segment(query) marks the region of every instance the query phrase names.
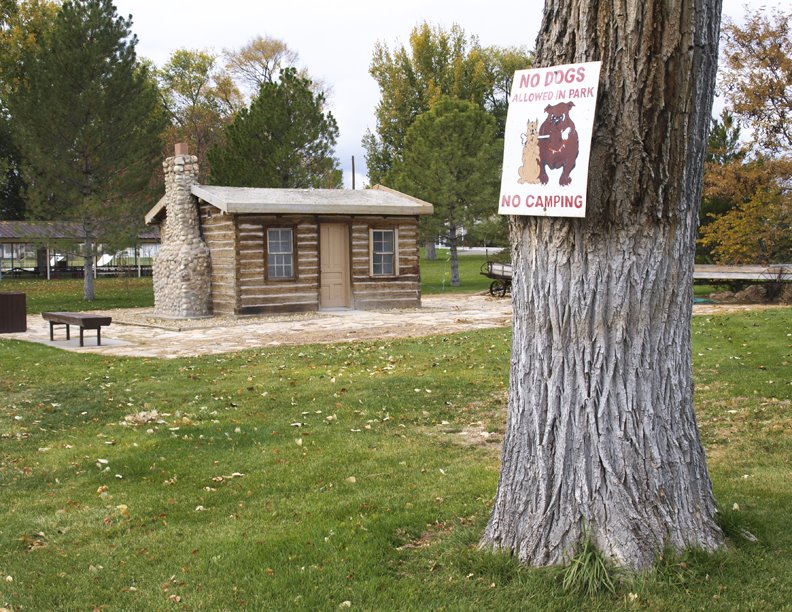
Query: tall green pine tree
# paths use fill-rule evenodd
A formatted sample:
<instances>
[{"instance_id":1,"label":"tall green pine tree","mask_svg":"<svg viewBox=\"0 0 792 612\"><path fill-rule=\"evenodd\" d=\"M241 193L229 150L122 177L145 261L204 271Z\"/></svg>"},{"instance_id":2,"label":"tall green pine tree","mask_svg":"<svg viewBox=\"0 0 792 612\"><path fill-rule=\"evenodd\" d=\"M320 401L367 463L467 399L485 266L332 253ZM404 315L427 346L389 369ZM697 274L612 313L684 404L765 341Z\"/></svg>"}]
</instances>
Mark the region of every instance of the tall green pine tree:
<instances>
[{"instance_id":1,"label":"tall green pine tree","mask_svg":"<svg viewBox=\"0 0 792 612\"><path fill-rule=\"evenodd\" d=\"M155 84L146 67L137 61L135 50L137 39L131 32L131 19L120 18L110 0L66 0L40 44L25 53L18 67L18 87L9 97L8 104L12 123L27 166L25 175L29 185L29 211L38 218L79 221L85 232L85 300L94 300L92 275L95 241L120 228L139 221L148 205L146 189L158 164L161 147L159 136L165 123Z\"/></svg>"},{"instance_id":2,"label":"tall green pine tree","mask_svg":"<svg viewBox=\"0 0 792 612\"><path fill-rule=\"evenodd\" d=\"M416 197L432 202L435 210L431 224L422 227L423 238L433 235L442 235L450 247L451 285L458 286L460 282L458 269L457 250L462 229L471 227L478 219L485 218L497 200L497 192L499 185L499 167L503 152L503 140L497 137L496 119L475 103L444 96L416 119L407 131L404 141L403 157L394 166L392 171L393 183L396 188Z\"/></svg>"},{"instance_id":3,"label":"tall green pine tree","mask_svg":"<svg viewBox=\"0 0 792 612\"><path fill-rule=\"evenodd\" d=\"M313 92L310 80L300 77L293 68L286 68L280 74L279 81L263 83L249 108L243 109L226 129L224 144L212 147L208 153L211 170L211 182L218 185L281 188L340 188L343 176L333 153L338 133L336 121L330 112L324 112L324 94Z\"/></svg>"}]
</instances>

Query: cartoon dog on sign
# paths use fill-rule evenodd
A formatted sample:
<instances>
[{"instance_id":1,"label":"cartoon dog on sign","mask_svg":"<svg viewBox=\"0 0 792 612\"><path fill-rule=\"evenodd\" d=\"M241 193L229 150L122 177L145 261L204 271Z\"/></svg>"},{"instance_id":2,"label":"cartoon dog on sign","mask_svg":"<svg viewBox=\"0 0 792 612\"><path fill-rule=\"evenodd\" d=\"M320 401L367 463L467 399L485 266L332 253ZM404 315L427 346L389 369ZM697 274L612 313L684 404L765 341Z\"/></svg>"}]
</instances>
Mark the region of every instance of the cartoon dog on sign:
<instances>
[{"instance_id":1,"label":"cartoon dog on sign","mask_svg":"<svg viewBox=\"0 0 792 612\"><path fill-rule=\"evenodd\" d=\"M527 128L525 133L520 135L523 147L522 152L522 164L518 170L519 177L518 184L534 184L539 183L539 171L540 173L539 161L538 120L527 121Z\"/></svg>"},{"instance_id":2,"label":"cartoon dog on sign","mask_svg":"<svg viewBox=\"0 0 792 612\"><path fill-rule=\"evenodd\" d=\"M579 151L579 140L575 125L568 114L574 105L572 101L553 105L549 105L544 109L548 116L542 124L539 130L539 164L540 168L539 181L545 186L548 182L547 169L563 169L558 184L565 186L571 183L570 173L574 169Z\"/></svg>"}]
</instances>

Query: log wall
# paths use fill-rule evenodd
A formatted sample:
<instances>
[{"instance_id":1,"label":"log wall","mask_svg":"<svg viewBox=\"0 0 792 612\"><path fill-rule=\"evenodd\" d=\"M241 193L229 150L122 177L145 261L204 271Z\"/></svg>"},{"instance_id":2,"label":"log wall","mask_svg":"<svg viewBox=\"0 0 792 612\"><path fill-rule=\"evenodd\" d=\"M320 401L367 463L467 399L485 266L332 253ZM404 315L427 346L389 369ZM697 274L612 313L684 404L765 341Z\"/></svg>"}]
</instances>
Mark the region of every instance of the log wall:
<instances>
[{"instance_id":1,"label":"log wall","mask_svg":"<svg viewBox=\"0 0 792 612\"><path fill-rule=\"evenodd\" d=\"M239 240L238 247L237 270L239 303L238 314L251 314L273 312L293 312L316 311L319 306L319 281L318 226L313 217L276 217L260 215L239 215L236 219ZM267 280L265 229L272 227L292 227L295 235L295 279Z\"/></svg>"},{"instance_id":2,"label":"log wall","mask_svg":"<svg viewBox=\"0 0 792 612\"><path fill-rule=\"evenodd\" d=\"M367 310L420 307L420 285L418 239L418 227L416 218L372 218L360 217L352 220L352 283L353 305L355 309ZM393 277L375 277L371 275L370 229L396 229L398 237L398 275Z\"/></svg>"},{"instance_id":3,"label":"log wall","mask_svg":"<svg viewBox=\"0 0 792 612\"><path fill-rule=\"evenodd\" d=\"M319 227L320 222L349 224L351 240L350 249L352 308L365 310L420 307L420 281L418 251L418 226L416 218L342 217L319 218L314 216L223 215L216 208L202 202L200 208L203 237L211 252L212 264L212 303L214 313L220 315L237 315L282 312L318 311L320 294ZM293 227L295 235L295 279L267 280L265 230L269 227ZM398 236L398 275L391 277L375 277L371 275L370 231L372 229L396 229Z\"/></svg>"},{"instance_id":4,"label":"log wall","mask_svg":"<svg viewBox=\"0 0 792 612\"><path fill-rule=\"evenodd\" d=\"M232 216L222 214L214 207L202 202L199 209L203 239L209 248L211 260L211 294L212 310L215 315L238 315L237 299L236 258L237 246L236 225Z\"/></svg>"}]
</instances>

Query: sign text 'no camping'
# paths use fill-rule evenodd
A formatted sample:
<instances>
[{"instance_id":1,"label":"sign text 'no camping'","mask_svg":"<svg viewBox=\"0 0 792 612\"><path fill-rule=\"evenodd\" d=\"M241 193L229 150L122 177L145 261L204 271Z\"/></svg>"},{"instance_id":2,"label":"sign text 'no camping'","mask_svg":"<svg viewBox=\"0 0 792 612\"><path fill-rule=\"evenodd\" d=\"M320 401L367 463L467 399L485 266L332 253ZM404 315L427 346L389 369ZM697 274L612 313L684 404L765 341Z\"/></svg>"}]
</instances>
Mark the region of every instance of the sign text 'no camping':
<instances>
[{"instance_id":1,"label":"sign text 'no camping'","mask_svg":"<svg viewBox=\"0 0 792 612\"><path fill-rule=\"evenodd\" d=\"M518 71L514 75L507 117L499 210L499 214L565 217L585 217L589 157L601 62L591 62Z\"/></svg>"}]
</instances>

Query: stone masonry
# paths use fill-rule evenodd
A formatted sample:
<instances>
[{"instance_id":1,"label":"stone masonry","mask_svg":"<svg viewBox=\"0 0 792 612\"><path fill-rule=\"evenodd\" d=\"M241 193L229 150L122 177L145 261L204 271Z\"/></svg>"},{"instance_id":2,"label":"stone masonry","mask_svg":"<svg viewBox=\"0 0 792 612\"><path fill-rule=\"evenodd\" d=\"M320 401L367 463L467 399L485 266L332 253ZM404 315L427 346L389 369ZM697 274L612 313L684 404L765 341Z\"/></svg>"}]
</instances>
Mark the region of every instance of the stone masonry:
<instances>
[{"instance_id":1,"label":"stone masonry","mask_svg":"<svg viewBox=\"0 0 792 612\"><path fill-rule=\"evenodd\" d=\"M209 250L200 233L197 200L191 193L191 186L197 182L198 172L197 157L188 154L186 145L177 143L174 157L167 158L164 162L166 210L165 221L161 227L161 249L153 264L153 278L156 313L163 316L178 318L202 317L211 315L211 263Z\"/></svg>"}]
</instances>

